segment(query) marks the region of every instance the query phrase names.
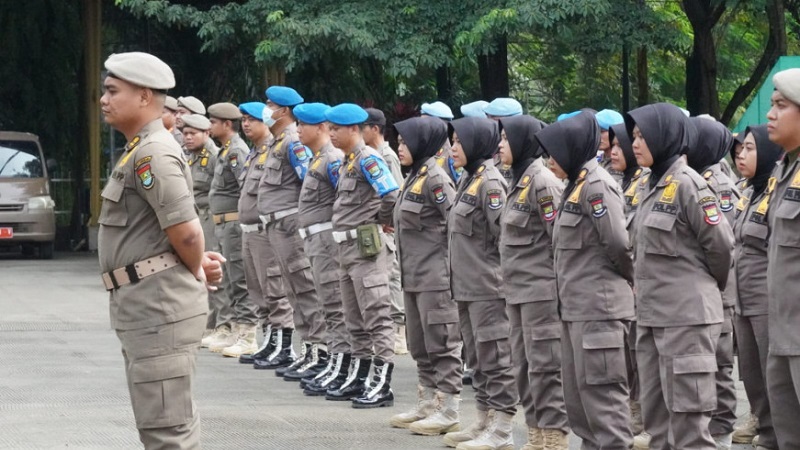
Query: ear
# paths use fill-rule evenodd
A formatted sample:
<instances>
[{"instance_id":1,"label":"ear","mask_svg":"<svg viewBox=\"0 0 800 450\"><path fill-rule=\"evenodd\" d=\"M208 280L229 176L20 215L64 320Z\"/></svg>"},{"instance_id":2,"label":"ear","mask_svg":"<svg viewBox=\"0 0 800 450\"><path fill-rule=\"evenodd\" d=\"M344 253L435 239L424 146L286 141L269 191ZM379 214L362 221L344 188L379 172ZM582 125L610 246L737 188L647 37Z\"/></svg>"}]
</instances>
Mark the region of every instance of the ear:
<instances>
[{"instance_id":1,"label":"ear","mask_svg":"<svg viewBox=\"0 0 800 450\"><path fill-rule=\"evenodd\" d=\"M152 90L148 88L140 88L140 106L145 107L149 106L155 99L154 94Z\"/></svg>"}]
</instances>

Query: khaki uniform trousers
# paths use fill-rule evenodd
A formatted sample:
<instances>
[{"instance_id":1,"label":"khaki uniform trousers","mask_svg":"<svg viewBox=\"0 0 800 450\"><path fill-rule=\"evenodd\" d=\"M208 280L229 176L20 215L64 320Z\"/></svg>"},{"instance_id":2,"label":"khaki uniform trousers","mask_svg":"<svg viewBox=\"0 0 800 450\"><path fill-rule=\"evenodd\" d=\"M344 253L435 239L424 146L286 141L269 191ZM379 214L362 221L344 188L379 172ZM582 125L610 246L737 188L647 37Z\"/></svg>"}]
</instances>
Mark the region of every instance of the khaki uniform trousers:
<instances>
[{"instance_id":1,"label":"khaki uniform trousers","mask_svg":"<svg viewBox=\"0 0 800 450\"><path fill-rule=\"evenodd\" d=\"M243 255L246 280L250 303L253 303L251 316L251 309L247 308L248 313L244 318L237 313L237 319L240 323L255 324L260 320L276 329L294 329L292 308L285 296L283 283L280 275L280 271L266 235L261 232L243 233Z\"/></svg>"},{"instance_id":2,"label":"khaki uniform trousers","mask_svg":"<svg viewBox=\"0 0 800 450\"><path fill-rule=\"evenodd\" d=\"M735 364L734 353L734 328L733 323L734 307L725 307L724 312L724 320L716 351L718 370L715 374L717 395L717 409L713 412L709 429L712 435L721 435L732 433L737 419L736 412L737 403L735 381L733 377L733 369Z\"/></svg>"},{"instance_id":3,"label":"khaki uniform trousers","mask_svg":"<svg viewBox=\"0 0 800 450\"><path fill-rule=\"evenodd\" d=\"M117 330L117 335L121 343L128 386L137 427L141 441L147 450L200 449L200 421L192 395L196 356L207 320L205 314L172 323L134 330Z\"/></svg>"},{"instance_id":4,"label":"khaki uniform trousers","mask_svg":"<svg viewBox=\"0 0 800 450\"><path fill-rule=\"evenodd\" d=\"M329 353L350 353L349 335L345 323L339 279L338 246L334 241L332 235L332 230L326 230L306 237L304 244L305 253L310 260L317 297L322 305L327 335L327 345Z\"/></svg>"},{"instance_id":5,"label":"khaki uniform trousers","mask_svg":"<svg viewBox=\"0 0 800 450\"><path fill-rule=\"evenodd\" d=\"M438 390L448 394L459 394L462 388L462 363L460 353L461 338L458 324L459 320L457 303L451 298L450 290L426 292L404 292L405 307L407 324L408 346L409 351L416 363L419 381L422 386Z\"/></svg>"},{"instance_id":6,"label":"khaki uniform trousers","mask_svg":"<svg viewBox=\"0 0 800 450\"><path fill-rule=\"evenodd\" d=\"M800 428L798 420L800 416L800 356L781 356L769 354L767 364L767 388L775 433L777 437L778 444L777 448L783 449L800 449Z\"/></svg>"},{"instance_id":7,"label":"khaki uniform trousers","mask_svg":"<svg viewBox=\"0 0 800 450\"><path fill-rule=\"evenodd\" d=\"M767 363L769 343L768 314L750 316L735 316L735 326L738 351L740 373L751 407L759 422L758 432L759 438L759 445L769 449L778 449L778 443L773 426L772 416L767 391Z\"/></svg>"},{"instance_id":8,"label":"khaki uniform trousers","mask_svg":"<svg viewBox=\"0 0 800 450\"><path fill-rule=\"evenodd\" d=\"M227 261L223 264L224 275L223 284L219 289L224 289L228 300L226 306L217 310L217 326L234 322L239 323L238 317L246 317L241 323L252 323L257 316L255 304L248 297L242 250L242 232L238 220L215 225L215 234L220 246L221 252Z\"/></svg>"},{"instance_id":9,"label":"khaki uniform trousers","mask_svg":"<svg viewBox=\"0 0 800 450\"><path fill-rule=\"evenodd\" d=\"M214 291L210 291L208 295L209 311L206 328L213 329L219 326L229 323L232 317L232 312L228 289L223 287ZM208 208L200 210L198 215L204 235L205 251L221 252L220 242L215 232L215 225L213 221L213 216ZM225 267L223 264L223 280L227 284L228 275Z\"/></svg>"}]
</instances>

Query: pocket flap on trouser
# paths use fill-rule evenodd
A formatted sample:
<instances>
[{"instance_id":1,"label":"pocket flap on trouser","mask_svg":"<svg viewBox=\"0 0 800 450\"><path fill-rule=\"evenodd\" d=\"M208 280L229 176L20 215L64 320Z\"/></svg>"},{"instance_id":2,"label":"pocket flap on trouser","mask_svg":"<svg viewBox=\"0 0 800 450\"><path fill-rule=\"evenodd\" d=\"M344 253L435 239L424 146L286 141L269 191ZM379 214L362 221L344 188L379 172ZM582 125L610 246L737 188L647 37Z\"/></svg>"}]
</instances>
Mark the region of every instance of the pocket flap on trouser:
<instances>
[{"instance_id":1,"label":"pocket flap on trouser","mask_svg":"<svg viewBox=\"0 0 800 450\"><path fill-rule=\"evenodd\" d=\"M281 276L281 271L280 266L276 265L272 266L270 266L266 268L266 273L267 277L277 277Z\"/></svg>"},{"instance_id":2,"label":"pocket flap on trouser","mask_svg":"<svg viewBox=\"0 0 800 450\"><path fill-rule=\"evenodd\" d=\"M144 383L164 380L186 376L191 373L192 365L188 355L181 354L171 355L161 356L133 362L131 373L131 380L135 383Z\"/></svg>"},{"instance_id":3,"label":"pocket flap on trouser","mask_svg":"<svg viewBox=\"0 0 800 450\"><path fill-rule=\"evenodd\" d=\"M702 373L717 372L718 369L715 355L689 355L685 356L678 356L673 359L673 373L676 374Z\"/></svg>"},{"instance_id":4,"label":"pocket flap on trouser","mask_svg":"<svg viewBox=\"0 0 800 450\"><path fill-rule=\"evenodd\" d=\"M338 282L340 280L339 275L337 270L327 270L329 271L324 271L319 274L319 284L325 284L334 282Z\"/></svg>"},{"instance_id":5,"label":"pocket flap on trouser","mask_svg":"<svg viewBox=\"0 0 800 450\"><path fill-rule=\"evenodd\" d=\"M477 342L486 342L506 339L510 339L510 325L506 323L502 324L496 324L477 329Z\"/></svg>"},{"instance_id":6,"label":"pocket flap on trouser","mask_svg":"<svg viewBox=\"0 0 800 450\"><path fill-rule=\"evenodd\" d=\"M435 324L443 324L456 323L459 321L458 310L457 308L452 308L448 309L443 309L429 310L427 314L428 323L432 325Z\"/></svg>"},{"instance_id":7,"label":"pocket flap on trouser","mask_svg":"<svg viewBox=\"0 0 800 450\"><path fill-rule=\"evenodd\" d=\"M582 344L583 349L602 349L619 348L624 346L624 335L623 330L616 330L614 331L599 332L588 334L584 334Z\"/></svg>"},{"instance_id":8,"label":"pocket flap on trouser","mask_svg":"<svg viewBox=\"0 0 800 450\"><path fill-rule=\"evenodd\" d=\"M530 331L531 340L535 341L539 341L556 339L560 339L562 334L562 325L559 321L554 323L531 326Z\"/></svg>"},{"instance_id":9,"label":"pocket flap on trouser","mask_svg":"<svg viewBox=\"0 0 800 450\"><path fill-rule=\"evenodd\" d=\"M362 283L364 287L368 288L381 286L388 285L388 276L385 274L375 274L371 275L367 275L362 278Z\"/></svg>"},{"instance_id":10,"label":"pocket flap on trouser","mask_svg":"<svg viewBox=\"0 0 800 450\"><path fill-rule=\"evenodd\" d=\"M306 257L300 257L295 259L288 262L287 264L287 268L290 273L294 273L305 269L310 268L310 260Z\"/></svg>"}]
</instances>

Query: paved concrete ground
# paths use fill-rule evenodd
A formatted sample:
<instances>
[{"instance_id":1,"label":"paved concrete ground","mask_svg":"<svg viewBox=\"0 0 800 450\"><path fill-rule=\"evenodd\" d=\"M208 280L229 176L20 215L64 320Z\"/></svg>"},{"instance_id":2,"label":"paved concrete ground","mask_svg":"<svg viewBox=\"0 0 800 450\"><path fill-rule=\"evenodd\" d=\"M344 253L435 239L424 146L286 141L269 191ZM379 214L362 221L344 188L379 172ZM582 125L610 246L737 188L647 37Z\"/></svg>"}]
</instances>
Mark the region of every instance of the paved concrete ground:
<instances>
[{"instance_id":1,"label":"paved concrete ground","mask_svg":"<svg viewBox=\"0 0 800 450\"><path fill-rule=\"evenodd\" d=\"M41 261L0 254L0 449L39 449L62 448L93 449L124 449L140 447L129 403L118 340L108 325L107 296L100 283L96 255L59 254L54 261ZM415 382L413 361L407 356L399 357L393 385L397 398L395 407L376 410L352 410L347 403L331 402L304 396L295 385L204 350L199 353L196 397L202 417L204 447L210 449L396 449L444 448L439 438L414 436L403 430L392 429L386 424L390 416L411 406L414 402ZM474 417L474 401L471 389L466 388L462 405L464 421L469 423ZM523 418L518 414L514 437L518 448L526 441ZM579 449L579 439L572 435L571 448ZM745 400L739 406L746 411Z\"/></svg>"}]
</instances>

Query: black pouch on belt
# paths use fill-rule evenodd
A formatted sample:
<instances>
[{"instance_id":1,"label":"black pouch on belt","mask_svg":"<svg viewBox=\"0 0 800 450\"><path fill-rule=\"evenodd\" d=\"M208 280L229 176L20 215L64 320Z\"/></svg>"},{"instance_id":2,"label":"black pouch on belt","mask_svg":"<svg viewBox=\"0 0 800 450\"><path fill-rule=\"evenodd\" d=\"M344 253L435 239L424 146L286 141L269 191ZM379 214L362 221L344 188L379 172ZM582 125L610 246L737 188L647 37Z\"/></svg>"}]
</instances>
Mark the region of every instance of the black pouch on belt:
<instances>
[{"instance_id":1,"label":"black pouch on belt","mask_svg":"<svg viewBox=\"0 0 800 450\"><path fill-rule=\"evenodd\" d=\"M364 257L372 257L378 255L380 252L382 244L380 238L380 233L377 224L369 224L357 227L357 240L360 253Z\"/></svg>"}]
</instances>

